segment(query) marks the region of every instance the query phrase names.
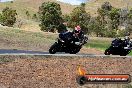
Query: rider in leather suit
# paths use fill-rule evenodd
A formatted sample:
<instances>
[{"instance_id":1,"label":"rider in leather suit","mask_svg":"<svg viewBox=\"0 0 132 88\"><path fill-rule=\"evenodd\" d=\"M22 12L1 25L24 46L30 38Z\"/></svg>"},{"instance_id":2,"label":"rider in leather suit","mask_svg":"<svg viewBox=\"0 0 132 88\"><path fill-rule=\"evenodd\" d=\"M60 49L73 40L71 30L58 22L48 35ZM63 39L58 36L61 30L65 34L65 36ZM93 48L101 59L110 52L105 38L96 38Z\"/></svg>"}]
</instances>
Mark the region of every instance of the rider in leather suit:
<instances>
[{"instance_id":1,"label":"rider in leather suit","mask_svg":"<svg viewBox=\"0 0 132 88\"><path fill-rule=\"evenodd\" d=\"M76 42L77 41L81 43L83 40L84 36L84 32L82 31L80 26L76 26L74 30L71 32L66 32L59 35L59 37L65 41L72 41Z\"/></svg>"}]
</instances>

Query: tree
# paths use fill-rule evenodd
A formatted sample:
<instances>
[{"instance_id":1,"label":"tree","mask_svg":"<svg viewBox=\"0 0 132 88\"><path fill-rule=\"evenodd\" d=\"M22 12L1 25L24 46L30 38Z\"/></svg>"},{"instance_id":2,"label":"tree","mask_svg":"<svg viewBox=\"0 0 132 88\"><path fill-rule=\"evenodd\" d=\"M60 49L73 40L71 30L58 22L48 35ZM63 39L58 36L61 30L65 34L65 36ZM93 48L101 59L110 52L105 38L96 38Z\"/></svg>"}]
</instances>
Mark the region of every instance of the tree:
<instances>
[{"instance_id":1,"label":"tree","mask_svg":"<svg viewBox=\"0 0 132 88\"><path fill-rule=\"evenodd\" d=\"M86 3L81 3L81 7L85 10Z\"/></svg>"},{"instance_id":2,"label":"tree","mask_svg":"<svg viewBox=\"0 0 132 88\"><path fill-rule=\"evenodd\" d=\"M128 15L128 18L132 19L132 8L131 8Z\"/></svg>"},{"instance_id":3,"label":"tree","mask_svg":"<svg viewBox=\"0 0 132 88\"><path fill-rule=\"evenodd\" d=\"M111 11L112 7L112 5L108 2L103 2L105 3L101 5L101 9L102 9L106 11Z\"/></svg>"},{"instance_id":4,"label":"tree","mask_svg":"<svg viewBox=\"0 0 132 88\"><path fill-rule=\"evenodd\" d=\"M102 4L101 8L98 8L97 13L98 11L98 15L94 21L94 24L90 24L90 28L92 26L93 28L92 32L93 32L97 35L95 36L110 37L122 36L124 31L125 30L120 30L118 29L120 25L126 22L128 27L129 32L130 31L132 27L130 24L132 23L131 17L132 17L132 16L129 12L129 16L128 14L128 10L126 13L126 11L122 9L123 10L116 8L112 7L112 5L108 2L104 2L106 3ZM132 12L132 10L129 11Z\"/></svg>"},{"instance_id":5,"label":"tree","mask_svg":"<svg viewBox=\"0 0 132 88\"><path fill-rule=\"evenodd\" d=\"M131 34L132 30L132 7L129 12L127 17L128 19L127 18L128 25L127 32L128 30Z\"/></svg>"},{"instance_id":6,"label":"tree","mask_svg":"<svg viewBox=\"0 0 132 88\"><path fill-rule=\"evenodd\" d=\"M60 5L54 2L46 2L42 3L42 4L39 8L39 13L38 11L40 18L41 23L40 26L42 31L47 31L54 32L54 29L57 28L58 25L61 24L62 20L62 16L61 18L62 13L61 10Z\"/></svg>"},{"instance_id":7,"label":"tree","mask_svg":"<svg viewBox=\"0 0 132 88\"><path fill-rule=\"evenodd\" d=\"M118 29L118 28L120 21L120 9L115 8L111 8L113 9L109 12L109 18L112 22L112 29Z\"/></svg>"},{"instance_id":8,"label":"tree","mask_svg":"<svg viewBox=\"0 0 132 88\"><path fill-rule=\"evenodd\" d=\"M70 20L70 15L66 14L62 16L64 22L69 22Z\"/></svg>"},{"instance_id":9,"label":"tree","mask_svg":"<svg viewBox=\"0 0 132 88\"><path fill-rule=\"evenodd\" d=\"M104 33L105 29L103 25L100 24L102 24L99 16L98 17L94 17L90 20L89 29L90 29L92 33L96 34L97 37L101 36L99 37L104 37L106 35L104 34L105 32Z\"/></svg>"},{"instance_id":10,"label":"tree","mask_svg":"<svg viewBox=\"0 0 132 88\"><path fill-rule=\"evenodd\" d=\"M10 3L15 3L12 1L10 1Z\"/></svg>"},{"instance_id":11,"label":"tree","mask_svg":"<svg viewBox=\"0 0 132 88\"><path fill-rule=\"evenodd\" d=\"M68 31L67 30L66 24L65 23L58 25L58 27L57 28L59 33L64 32Z\"/></svg>"},{"instance_id":12,"label":"tree","mask_svg":"<svg viewBox=\"0 0 132 88\"><path fill-rule=\"evenodd\" d=\"M106 26L108 18L107 20L107 18L109 14L109 13L112 9L113 8L111 4L108 2L103 2L105 3L101 5L101 8L98 8L97 13L98 11L98 16L100 17L101 23L102 26Z\"/></svg>"},{"instance_id":13,"label":"tree","mask_svg":"<svg viewBox=\"0 0 132 88\"><path fill-rule=\"evenodd\" d=\"M74 28L76 25L80 25L83 31L86 33L88 32L88 25L91 17L90 14L85 11L84 6L80 6L75 8L74 8L71 14L70 15L70 24L69 22L70 26L70 27Z\"/></svg>"},{"instance_id":14,"label":"tree","mask_svg":"<svg viewBox=\"0 0 132 88\"><path fill-rule=\"evenodd\" d=\"M5 7L7 8L3 9L2 13L0 15L0 22L3 26L7 26L12 27L16 21L16 17L15 16L17 15L16 10L11 9L13 8Z\"/></svg>"},{"instance_id":15,"label":"tree","mask_svg":"<svg viewBox=\"0 0 132 88\"><path fill-rule=\"evenodd\" d=\"M101 25L104 25L105 24L105 20L106 12L104 9L98 8L97 13L98 11L98 16L99 16L101 21Z\"/></svg>"},{"instance_id":16,"label":"tree","mask_svg":"<svg viewBox=\"0 0 132 88\"><path fill-rule=\"evenodd\" d=\"M61 24L58 25L57 29L59 33L67 31L67 28L69 24L68 24L70 21L70 16L67 14L63 15L62 14L62 19L63 19L61 23Z\"/></svg>"}]
</instances>

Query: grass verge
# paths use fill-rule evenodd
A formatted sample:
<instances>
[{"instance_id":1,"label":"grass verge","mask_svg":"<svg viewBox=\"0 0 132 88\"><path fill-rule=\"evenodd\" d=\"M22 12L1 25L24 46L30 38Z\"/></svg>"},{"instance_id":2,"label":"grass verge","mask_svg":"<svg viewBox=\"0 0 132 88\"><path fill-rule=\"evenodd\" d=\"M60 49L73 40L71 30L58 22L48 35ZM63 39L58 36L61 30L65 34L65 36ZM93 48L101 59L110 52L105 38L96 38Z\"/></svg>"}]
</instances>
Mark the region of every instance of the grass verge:
<instances>
[{"instance_id":1,"label":"grass verge","mask_svg":"<svg viewBox=\"0 0 132 88\"><path fill-rule=\"evenodd\" d=\"M52 34L48 33L50 34L39 32L31 32L18 29L14 28L2 27L0 27L0 48L7 49L15 49L30 50L45 51L48 51L45 49L48 49L46 48L56 40L54 39L58 36L56 34Z\"/></svg>"}]
</instances>

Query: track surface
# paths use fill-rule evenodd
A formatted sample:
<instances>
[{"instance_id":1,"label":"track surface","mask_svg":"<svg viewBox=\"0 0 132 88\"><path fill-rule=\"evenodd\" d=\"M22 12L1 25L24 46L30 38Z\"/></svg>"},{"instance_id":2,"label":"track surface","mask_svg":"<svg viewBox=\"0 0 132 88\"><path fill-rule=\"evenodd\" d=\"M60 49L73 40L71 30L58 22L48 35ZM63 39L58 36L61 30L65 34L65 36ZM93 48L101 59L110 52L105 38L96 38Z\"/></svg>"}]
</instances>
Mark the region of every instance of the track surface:
<instances>
[{"instance_id":1,"label":"track surface","mask_svg":"<svg viewBox=\"0 0 132 88\"><path fill-rule=\"evenodd\" d=\"M86 57L121 57L128 58L132 58L132 56L124 56L112 55L108 56L104 55L100 55L90 54L82 54L84 53L73 54L59 53L53 54L49 54L49 52L33 51L19 50L3 49L0 49L0 55L36 55L49 56L69 56L74 57L72 56Z\"/></svg>"}]
</instances>

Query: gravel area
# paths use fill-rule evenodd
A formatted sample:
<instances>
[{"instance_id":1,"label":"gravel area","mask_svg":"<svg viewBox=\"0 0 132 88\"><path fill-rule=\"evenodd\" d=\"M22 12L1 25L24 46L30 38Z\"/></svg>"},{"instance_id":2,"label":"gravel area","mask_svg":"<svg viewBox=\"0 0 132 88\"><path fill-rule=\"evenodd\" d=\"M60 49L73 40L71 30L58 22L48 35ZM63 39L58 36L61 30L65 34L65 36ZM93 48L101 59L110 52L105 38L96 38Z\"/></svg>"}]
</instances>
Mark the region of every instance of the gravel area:
<instances>
[{"instance_id":1,"label":"gravel area","mask_svg":"<svg viewBox=\"0 0 132 88\"><path fill-rule=\"evenodd\" d=\"M0 56L0 88L129 88L125 86L130 86L130 83L129 85L125 84L87 84L83 86L81 86L76 82L76 78L78 74L78 67L80 66L87 71L88 74L131 74L132 76L132 59L130 58L124 58L118 57L120 58L104 57L106 58L100 57L86 57L82 58L78 57L62 57L42 56L22 56L18 55L16 56Z\"/></svg>"}]
</instances>

